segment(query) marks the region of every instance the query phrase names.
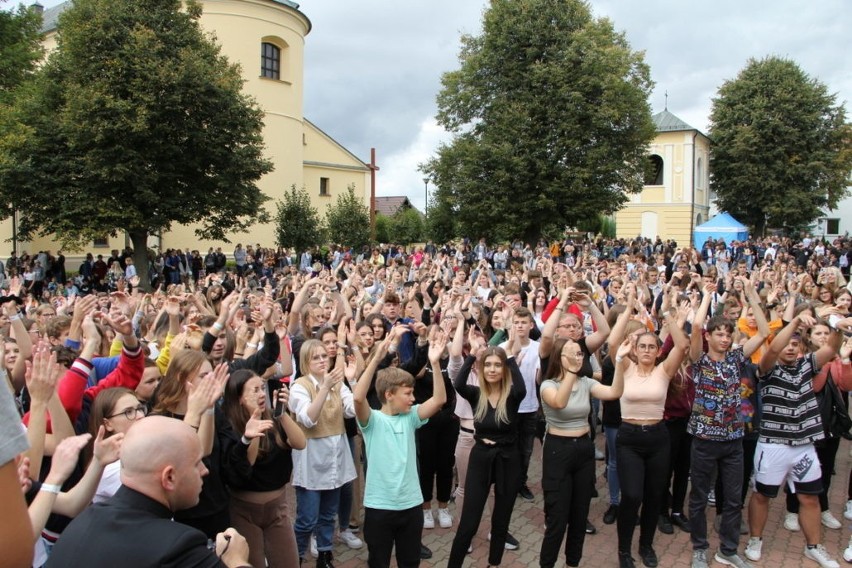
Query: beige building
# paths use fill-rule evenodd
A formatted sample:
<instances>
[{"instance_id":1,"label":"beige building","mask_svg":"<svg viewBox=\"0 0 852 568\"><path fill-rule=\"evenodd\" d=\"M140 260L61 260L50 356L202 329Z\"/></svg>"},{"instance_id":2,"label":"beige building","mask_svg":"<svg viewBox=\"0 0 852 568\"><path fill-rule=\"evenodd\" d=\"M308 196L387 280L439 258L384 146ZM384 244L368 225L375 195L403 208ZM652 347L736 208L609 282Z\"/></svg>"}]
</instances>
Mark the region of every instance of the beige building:
<instances>
[{"instance_id":1,"label":"beige building","mask_svg":"<svg viewBox=\"0 0 852 568\"><path fill-rule=\"evenodd\" d=\"M632 195L629 202L615 214L617 238L633 238L638 236L676 240L680 246L688 246L692 241L693 228L708 220L710 209L710 196L708 166L710 155L710 140L702 133L684 122L665 109L653 117L658 134L649 147L649 159L653 167L646 178L642 192Z\"/></svg>"},{"instance_id":2,"label":"beige building","mask_svg":"<svg viewBox=\"0 0 852 568\"><path fill-rule=\"evenodd\" d=\"M259 181L259 188L271 198L266 207L274 215L276 200L293 185L306 188L320 214L324 214L328 204L334 203L337 196L351 185L368 206L370 191L370 171L367 165L303 115L304 54L305 40L311 29L311 23L294 2L287 0L201 0L203 14L200 20L202 27L215 35L224 55L241 66L245 81L244 88L265 112L264 138L267 157L274 163L274 170ZM149 244L164 248L190 248L205 251L211 246L221 246L228 252L238 242L275 246L274 224L254 225L249 234L230 234L231 244L201 241L195 236L193 226L175 226L166 234L151 237ZM44 45L49 50L55 49L58 16L72 4L66 2L43 12ZM128 246L130 240L120 233L116 238L108 238L85 245L83 250L98 253ZM18 249L30 252L46 249L56 251L57 247L47 238L18 245ZM12 219L0 222L0 239L12 239Z\"/></svg>"}]
</instances>

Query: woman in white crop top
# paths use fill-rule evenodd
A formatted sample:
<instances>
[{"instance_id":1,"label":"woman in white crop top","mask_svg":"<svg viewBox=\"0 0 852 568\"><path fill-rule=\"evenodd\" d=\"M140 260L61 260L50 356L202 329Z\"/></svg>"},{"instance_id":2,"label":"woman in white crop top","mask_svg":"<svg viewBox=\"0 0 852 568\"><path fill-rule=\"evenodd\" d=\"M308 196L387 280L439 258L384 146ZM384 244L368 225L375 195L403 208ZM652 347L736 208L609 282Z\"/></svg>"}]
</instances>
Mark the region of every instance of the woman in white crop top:
<instances>
[{"instance_id":1,"label":"woman in white crop top","mask_svg":"<svg viewBox=\"0 0 852 568\"><path fill-rule=\"evenodd\" d=\"M547 568L555 566L563 539L567 538L566 551L566 565L578 566L582 556L587 518L594 485L595 470L594 445L590 437L588 416L591 409L590 396L604 400L616 400L621 396L623 388L623 375L615 378L612 386L605 386L591 378L577 376L583 366L584 354L579 344L573 340L562 338L555 340L550 361L540 388L543 409L547 423L547 431L543 447L542 487L544 494L546 528L540 555L540 567Z\"/></svg>"},{"instance_id":2,"label":"woman in white crop top","mask_svg":"<svg viewBox=\"0 0 852 568\"><path fill-rule=\"evenodd\" d=\"M652 546L666 482L668 477L670 444L663 417L664 406L669 382L678 370L689 346L688 338L676 323L675 314L668 312L666 318L675 346L661 363L656 362L661 342L655 334L647 332L626 340L615 359L615 380L623 376L624 390L620 400L622 420L616 440L618 473L622 495L617 520L619 568L635 568L635 563L631 556L632 541L638 510L642 506L639 545L639 554L646 567L657 567L657 558Z\"/></svg>"}]
</instances>

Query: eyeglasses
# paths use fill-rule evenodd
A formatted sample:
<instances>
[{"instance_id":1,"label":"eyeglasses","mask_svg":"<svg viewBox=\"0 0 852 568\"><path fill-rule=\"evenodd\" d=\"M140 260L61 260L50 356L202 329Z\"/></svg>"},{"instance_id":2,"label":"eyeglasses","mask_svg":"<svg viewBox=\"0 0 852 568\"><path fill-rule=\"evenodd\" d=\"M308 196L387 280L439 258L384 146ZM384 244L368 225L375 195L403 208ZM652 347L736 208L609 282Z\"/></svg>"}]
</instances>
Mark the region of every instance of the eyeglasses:
<instances>
[{"instance_id":1,"label":"eyeglasses","mask_svg":"<svg viewBox=\"0 0 852 568\"><path fill-rule=\"evenodd\" d=\"M655 350L659 347L655 344L637 344L635 349L642 351L650 351Z\"/></svg>"},{"instance_id":2,"label":"eyeglasses","mask_svg":"<svg viewBox=\"0 0 852 568\"><path fill-rule=\"evenodd\" d=\"M125 410L115 414L104 417L108 419L117 417L123 415L128 420L136 420L140 413L142 417L147 416L148 410L147 406L143 405L138 405L140 406L125 409Z\"/></svg>"}]
</instances>

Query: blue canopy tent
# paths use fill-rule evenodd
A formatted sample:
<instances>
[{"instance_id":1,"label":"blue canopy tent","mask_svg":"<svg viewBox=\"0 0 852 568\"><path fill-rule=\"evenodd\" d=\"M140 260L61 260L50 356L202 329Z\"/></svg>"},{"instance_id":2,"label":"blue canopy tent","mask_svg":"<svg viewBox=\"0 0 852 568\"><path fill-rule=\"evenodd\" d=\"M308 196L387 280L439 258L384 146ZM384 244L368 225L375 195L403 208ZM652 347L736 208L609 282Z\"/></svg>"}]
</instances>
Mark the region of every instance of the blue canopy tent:
<instances>
[{"instance_id":1,"label":"blue canopy tent","mask_svg":"<svg viewBox=\"0 0 852 568\"><path fill-rule=\"evenodd\" d=\"M742 241L748 238L748 227L733 218L730 214L724 212L717 215L708 221L694 228L693 235L693 243L696 249L701 250L705 242L711 237L715 240L724 239L725 243L729 245L734 240Z\"/></svg>"}]
</instances>

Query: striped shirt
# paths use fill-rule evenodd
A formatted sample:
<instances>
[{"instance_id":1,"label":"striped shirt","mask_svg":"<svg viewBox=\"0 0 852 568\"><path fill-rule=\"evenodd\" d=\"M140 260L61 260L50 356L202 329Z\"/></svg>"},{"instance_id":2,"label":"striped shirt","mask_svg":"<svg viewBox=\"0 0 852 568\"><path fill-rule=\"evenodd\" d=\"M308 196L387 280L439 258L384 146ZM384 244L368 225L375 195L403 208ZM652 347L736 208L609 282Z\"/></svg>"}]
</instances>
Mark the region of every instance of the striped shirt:
<instances>
[{"instance_id":1,"label":"striped shirt","mask_svg":"<svg viewBox=\"0 0 852 568\"><path fill-rule=\"evenodd\" d=\"M759 438L760 442L799 446L813 443L825 437L818 405L813 388L812 377L818 370L814 354L809 354L797 360L793 365L777 364L767 375L759 377L763 412L760 427Z\"/></svg>"}]
</instances>

